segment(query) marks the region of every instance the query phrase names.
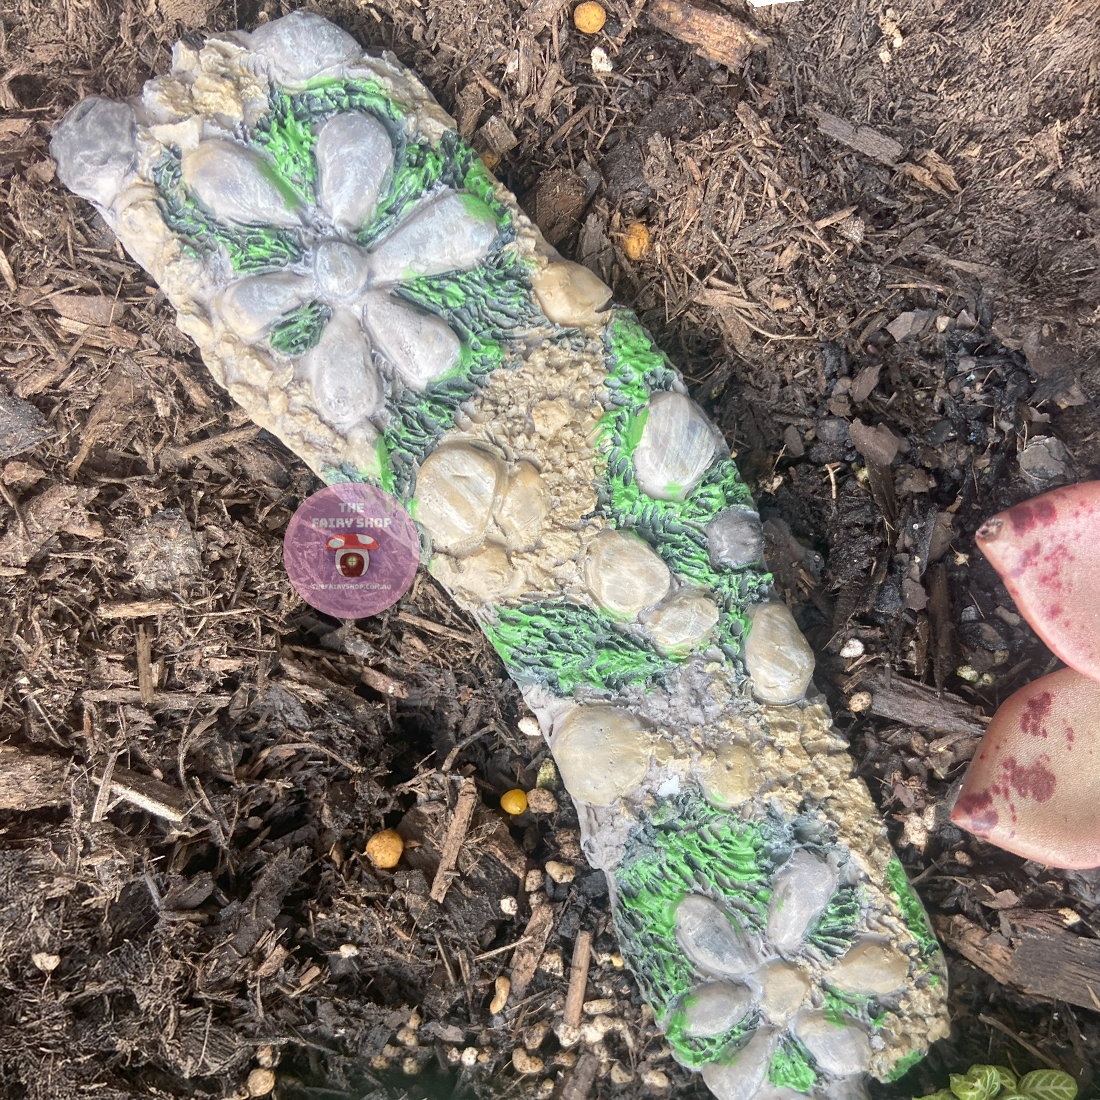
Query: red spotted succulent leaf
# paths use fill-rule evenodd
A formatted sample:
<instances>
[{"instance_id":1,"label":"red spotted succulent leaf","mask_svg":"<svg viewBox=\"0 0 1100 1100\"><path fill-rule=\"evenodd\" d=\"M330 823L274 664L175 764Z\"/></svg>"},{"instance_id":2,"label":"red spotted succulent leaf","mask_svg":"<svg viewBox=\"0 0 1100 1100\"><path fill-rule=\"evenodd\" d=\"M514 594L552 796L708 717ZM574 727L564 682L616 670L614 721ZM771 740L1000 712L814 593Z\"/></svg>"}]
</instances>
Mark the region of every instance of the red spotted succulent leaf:
<instances>
[{"instance_id":1,"label":"red spotted succulent leaf","mask_svg":"<svg viewBox=\"0 0 1100 1100\"><path fill-rule=\"evenodd\" d=\"M1100 680L1100 482L1093 481L1055 490L1016 506L989 519L977 532L976 543L1001 576L1020 612L1055 655L1082 674Z\"/></svg>"},{"instance_id":2,"label":"red spotted succulent leaf","mask_svg":"<svg viewBox=\"0 0 1100 1100\"><path fill-rule=\"evenodd\" d=\"M1010 696L998 710L971 765L952 814L953 822L1005 849L1051 866L1079 869L1100 866L1100 798L1097 793L1100 776L1100 684L1068 667L1033 682Z\"/></svg>"}]
</instances>

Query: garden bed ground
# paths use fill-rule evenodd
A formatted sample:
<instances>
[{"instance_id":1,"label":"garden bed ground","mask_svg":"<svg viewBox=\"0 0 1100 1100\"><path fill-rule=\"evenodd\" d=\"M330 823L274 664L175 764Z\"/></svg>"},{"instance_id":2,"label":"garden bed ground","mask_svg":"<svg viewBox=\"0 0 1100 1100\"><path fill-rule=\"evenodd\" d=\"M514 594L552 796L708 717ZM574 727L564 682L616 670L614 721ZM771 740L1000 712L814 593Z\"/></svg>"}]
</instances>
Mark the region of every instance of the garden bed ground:
<instances>
[{"instance_id":1,"label":"garden bed ground","mask_svg":"<svg viewBox=\"0 0 1100 1100\"><path fill-rule=\"evenodd\" d=\"M9 777L30 766L25 810L0 812L0 1092L11 1099L242 1096L249 1071L272 1065L282 1099L704 1097L703 1085L675 1065L616 955L604 884L582 862L572 809L500 822L499 795L533 781L546 750L519 730L522 702L486 643L426 576L389 614L340 629L299 602L281 569L281 532L315 479L277 442L253 428L212 383L163 299L89 208L57 185L46 152L51 123L83 94L135 94L181 35L252 24L283 9L197 0L10 2L0 19L0 415L1 764ZM643 1L616 0L598 38L578 35L565 0L382 0L318 5L317 9L418 69L560 250L596 268L653 330L721 425L761 503L774 576L818 652L818 678L949 951L954 1033L888 1095L921 1096L973 1061L1066 1068L1092 1096L1100 1060L1099 874L1051 871L975 841L948 823L947 804L998 700L1054 665L973 545L982 518L1039 490L1100 472L1097 205L1100 201L1099 32L1087 0L808 0L747 15L772 44L732 72L652 26ZM614 1027L567 1051L556 1038L579 931L595 936L586 997ZM461 775L473 776L482 799L444 904L428 896ZM397 873L375 872L361 855L367 836L399 823L411 845ZM533 977L499 1015L490 1013L496 978L525 963ZM647 223L653 246L636 262L624 255L622 232L635 219ZM554 922L531 929L528 890L543 883ZM571 883L541 875L549 860L577 866ZM517 1075L517 1048L544 1062L541 1073Z\"/></svg>"}]
</instances>

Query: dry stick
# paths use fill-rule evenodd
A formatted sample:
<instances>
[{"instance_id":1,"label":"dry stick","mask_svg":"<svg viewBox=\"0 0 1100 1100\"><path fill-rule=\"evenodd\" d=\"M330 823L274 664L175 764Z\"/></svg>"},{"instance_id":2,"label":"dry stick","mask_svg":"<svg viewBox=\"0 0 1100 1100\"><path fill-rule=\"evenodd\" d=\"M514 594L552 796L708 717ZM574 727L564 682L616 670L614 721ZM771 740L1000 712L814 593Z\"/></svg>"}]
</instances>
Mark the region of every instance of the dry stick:
<instances>
[{"instance_id":1,"label":"dry stick","mask_svg":"<svg viewBox=\"0 0 1100 1100\"><path fill-rule=\"evenodd\" d=\"M564 1012L564 1021L568 1026L576 1028L580 1025L591 957L592 934L588 931L580 931L577 937L571 962L570 977Z\"/></svg>"},{"instance_id":2,"label":"dry stick","mask_svg":"<svg viewBox=\"0 0 1100 1100\"><path fill-rule=\"evenodd\" d=\"M472 778L465 778L459 792L455 811L446 838L438 869L434 878L430 895L432 899L438 903L442 903L446 894L458 856L465 838L477 799L476 784Z\"/></svg>"},{"instance_id":3,"label":"dry stick","mask_svg":"<svg viewBox=\"0 0 1100 1100\"><path fill-rule=\"evenodd\" d=\"M147 707L153 704L155 696L155 686L151 655L151 640L144 624L139 623L137 633L137 666L140 696L142 704Z\"/></svg>"}]
</instances>

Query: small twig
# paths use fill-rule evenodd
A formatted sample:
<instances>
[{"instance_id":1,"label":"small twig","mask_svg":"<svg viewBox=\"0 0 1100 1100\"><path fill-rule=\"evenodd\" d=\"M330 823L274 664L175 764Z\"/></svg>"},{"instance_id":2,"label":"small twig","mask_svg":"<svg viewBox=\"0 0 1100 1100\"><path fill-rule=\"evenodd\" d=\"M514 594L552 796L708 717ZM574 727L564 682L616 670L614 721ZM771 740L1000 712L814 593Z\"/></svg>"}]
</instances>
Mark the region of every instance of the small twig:
<instances>
[{"instance_id":1,"label":"small twig","mask_svg":"<svg viewBox=\"0 0 1100 1100\"><path fill-rule=\"evenodd\" d=\"M113 775L118 754L117 752L111 752L108 757L102 777L98 780L99 787L91 815L91 822L101 821L105 815L110 796Z\"/></svg>"},{"instance_id":2,"label":"small twig","mask_svg":"<svg viewBox=\"0 0 1100 1100\"><path fill-rule=\"evenodd\" d=\"M452 877L452 873L465 838L478 796L475 781L471 778L465 778L462 783L453 817L446 838L438 869L434 878L430 894L431 898L438 903L443 902Z\"/></svg>"},{"instance_id":3,"label":"small twig","mask_svg":"<svg viewBox=\"0 0 1100 1100\"><path fill-rule=\"evenodd\" d=\"M1050 1068L1056 1070L1061 1068L1058 1063L1051 1059L1030 1043L1024 1039L1001 1021L983 1014L979 1014L979 1020L984 1023L999 1030L1014 1040L1033 1056L1041 1061Z\"/></svg>"},{"instance_id":4,"label":"small twig","mask_svg":"<svg viewBox=\"0 0 1100 1100\"><path fill-rule=\"evenodd\" d=\"M435 933L434 937L442 961L445 967L448 977L449 984L453 985L457 983L457 979L452 966L441 941L439 934Z\"/></svg>"},{"instance_id":5,"label":"small twig","mask_svg":"<svg viewBox=\"0 0 1100 1100\"><path fill-rule=\"evenodd\" d=\"M564 1012L565 1025L576 1028L580 1025L591 957L592 934L588 931L580 931L577 937L571 962L569 983Z\"/></svg>"},{"instance_id":6,"label":"small twig","mask_svg":"<svg viewBox=\"0 0 1100 1100\"><path fill-rule=\"evenodd\" d=\"M474 962L479 962L486 959L515 949L526 943L530 942L530 937L525 936L513 943L501 946L497 948L489 950L474 957Z\"/></svg>"}]
</instances>

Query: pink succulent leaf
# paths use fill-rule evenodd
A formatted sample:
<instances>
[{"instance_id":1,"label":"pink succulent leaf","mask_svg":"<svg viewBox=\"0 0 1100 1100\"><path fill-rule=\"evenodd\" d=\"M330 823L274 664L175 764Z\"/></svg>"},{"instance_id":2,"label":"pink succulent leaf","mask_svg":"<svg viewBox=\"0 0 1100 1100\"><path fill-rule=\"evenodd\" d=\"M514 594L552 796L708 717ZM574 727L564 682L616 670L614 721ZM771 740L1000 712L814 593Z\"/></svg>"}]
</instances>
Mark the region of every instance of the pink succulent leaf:
<instances>
[{"instance_id":1,"label":"pink succulent leaf","mask_svg":"<svg viewBox=\"0 0 1100 1100\"><path fill-rule=\"evenodd\" d=\"M1100 482L1093 481L1053 490L990 518L977 532L976 543L1000 575L1019 610L1050 649L1070 667L1087 676L1100 680Z\"/></svg>"},{"instance_id":2,"label":"pink succulent leaf","mask_svg":"<svg viewBox=\"0 0 1100 1100\"><path fill-rule=\"evenodd\" d=\"M1013 694L997 711L974 758L952 814L953 822L1000 847L1051 866L1078 869L1100 866L1100 699L1100 683L1067 668L1041 678Z\"/></svg>"}]
</instances>

